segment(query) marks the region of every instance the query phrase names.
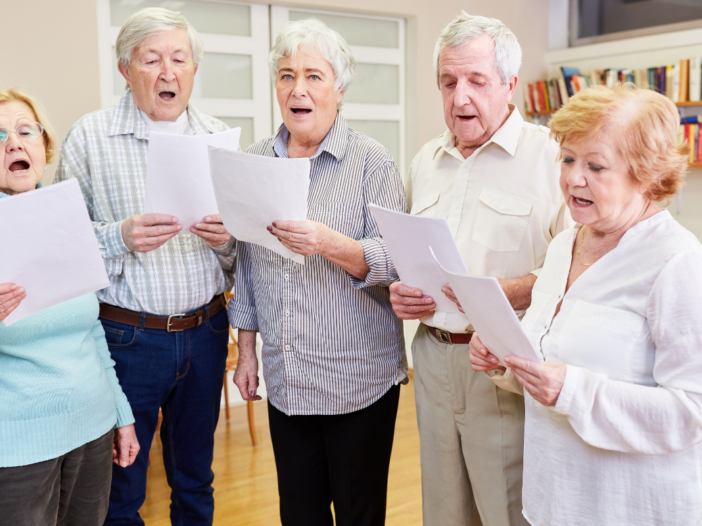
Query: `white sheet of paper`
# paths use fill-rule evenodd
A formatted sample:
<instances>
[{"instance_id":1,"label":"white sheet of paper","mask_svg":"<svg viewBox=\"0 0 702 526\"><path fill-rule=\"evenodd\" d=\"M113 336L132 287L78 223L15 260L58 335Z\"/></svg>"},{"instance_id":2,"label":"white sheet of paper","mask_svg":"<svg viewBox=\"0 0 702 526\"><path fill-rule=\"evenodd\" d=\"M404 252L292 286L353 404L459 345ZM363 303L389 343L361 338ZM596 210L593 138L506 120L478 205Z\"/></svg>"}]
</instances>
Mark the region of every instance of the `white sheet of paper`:
<instances>
[{"instance_id":1,"label":"white sheet of paper","mask_svg":"<svg viewBox=\"0 0 702 526\"><path fill-rule=\"evenodd\" d=\"M26 297L20 304L4 321L9 326L27 316L65 301L105 288L110 284L79 184L75 178L64 182L0 200L0 240L0 283L14 283L26 289Z\"/></svg>"},{"instance_id":2,"label":"white sheet of paper","mask_svg":"<svg viewBox=\"0 0 702 526\"><path fill-rule=\"evenodd\" d=\"M501 364L505 365L504 360L506 356L514 355L536 362L540 361L499 283L495 277L471 276L450 271L443 266L439 256L433 251L434 257L455 294L472 325L484 345L499 359Z\"/></svg>"},{"instance_id":3,"label":"white sheet of paper","mask_svg":"<svg viewBox=\"0 0 702 526\"><path fill-rule=\"evenodd\" d=\"M309 186L310 163L308 158L291 159L261 156L211 147L209 147L209 162L211 175L219 210L226 229L238 240L263 246L278 254L304 265L304 256L295 253L284 247L279 240L265 229L275 220L303 221L307 219L307 203Z\"/></svg>"},{"instance_id":4,"label":"white sheet of paper","mask_svg":"<svg viewBox=\"0 0 702 526\"><path fill-rule=\"evenodd\" d=\"M208 215L217 214L218 210L209 170L208 146L212 146L234 150L238 150L241 127L209 135L174 135L150 131L147 164L146 193L144 204L144 213L159 213L174 215L184 227L180 234L189 234L192 225L203 220Z\"/></svg>"},{"instance_id":5,"label":"white sheet of paper","mask_svg":"<svg viewBox=\"0 0 702 526\"><path fill-rule=\"evenodd\" d=\"M443 263L454 272L467 274L465 266L445 218L424 217L396 212L371 204L369 207L379 227L383 238L403 284L422 290L424 294L433 297L438 311L458 313L458 307L440 289L448 282L431 251L432 246Z\"/></svg>"}]
</instances>

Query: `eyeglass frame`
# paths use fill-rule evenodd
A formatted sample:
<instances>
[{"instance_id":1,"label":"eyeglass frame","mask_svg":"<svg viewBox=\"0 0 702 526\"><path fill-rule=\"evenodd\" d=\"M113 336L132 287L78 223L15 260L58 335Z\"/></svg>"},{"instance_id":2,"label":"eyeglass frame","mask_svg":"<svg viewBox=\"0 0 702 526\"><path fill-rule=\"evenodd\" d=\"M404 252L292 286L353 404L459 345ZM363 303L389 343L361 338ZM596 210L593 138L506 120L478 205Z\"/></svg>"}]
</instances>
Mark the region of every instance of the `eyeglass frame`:
<instances>
[{"instance_id":1,"label":"eyeglass frame","mask_svg":"<svg viewBox=\"0 0 702 526\"><path fill-rule=\"evenodd\" d=\"M6 139L3 141L0 137L0 145L4 145L9 139L11 133L15 133L19 141L23 143L27 142L31 142L44 135L45 129L46 129L44 125L38 122L34 122L32 123L22 123L17 126L12 130L8 130L8 134ZM26 140L20 136L20 135L17 131L17 129L23 126L27 126L36 125L40 128L40 133L35 137Z\"/></svg>"}]
</instances>

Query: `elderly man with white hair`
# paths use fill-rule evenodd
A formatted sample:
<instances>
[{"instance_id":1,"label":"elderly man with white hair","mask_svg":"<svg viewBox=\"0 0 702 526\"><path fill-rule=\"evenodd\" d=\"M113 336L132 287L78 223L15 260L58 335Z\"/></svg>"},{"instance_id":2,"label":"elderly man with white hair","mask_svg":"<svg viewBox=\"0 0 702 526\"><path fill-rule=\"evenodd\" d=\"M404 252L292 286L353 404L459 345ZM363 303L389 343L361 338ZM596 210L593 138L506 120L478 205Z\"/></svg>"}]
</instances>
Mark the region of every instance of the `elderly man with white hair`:
<instances>
[{"instance_id":1,"label":"elderly man with white hair","mask_svg":"<svg viewBox=\"0 0 702 526\"><path fill-rule=\"evenodd\" d=\"M99 293L100 316L119 380L133 410L137 437L142 447L135 464L128 468L114 467L107 525L144 525L138 511L145 499L149 449L159 418L159 408L164 413L161 434L166 475L172 489L171 520L174 525L211 524L214 510L212 460L215 428L217 424L227 352L228 324L222 293L232 287L235 243L216 215L208 217L185 233L175 216L143 213L149 132L192 135L214 133L228 128L222 122L203 114L188 104L199 62L203 53L200 37L179 13L155 7L138 11L125 22L115 43L120 70L129 88L117 106L89 114L78 121L69 132L63 145L56 180L76 177L81 184L111 283Z\"/></svg>"},{"instance_id":2,"label":"elderly man with white hair","mask_svg":"<svg viewBox=\"0 0 702 526\"><path fill-rule=\"evenodd\" d=\"M279 158L310 158L311 166L307 221L290 221L281 216L268 229L285 246L307 258L303 266L258 245L240 242L236 270L235 298L229 304L230 322L239 329L240 360L234 380L245 400L257 399L258 363L254 347L257 330L263 339L262 359L268 397L269 422L278 476L281 520L284 526L326 526L334 524L330 507L332 502L337 525L381 526L385 521L387 482L400 387L407 377L402 327L391 308L388 287L398 277L368 206L372 202L404 213L407 209L400 174L388 151L377 142L350 128L337 109L353 77L356 64L344 39L317 19L309 19L290 23L277 38L269 62L283 121L278 133L251 146L248 153Z\"/></svg>"},{"instance_id":3,"label":"elderly man with white hair","mask_svg":"<svg viewBox=\"0 0 702 526\"><path fill-rule=\"evenodd\" d=\"M521 49L514 34L500 21L461 13L441 33L435 47L434 62L438 85L442 96L447 131L424 146L413 161L404 185L412 214L446 218L469 273L497 277L514 310L521 316L530 303L532 288L551 241L569 221L559 187L558 143L549 138L548 130L523 121L515 106L511 104L521 60ZM524 400L513 378L496 376L492 379L471 369L468 346L473 332L470 320L463 314L437 311L433 299L397 281L390 289L394 310L400 318L422 320L412 345L417 409L420 434L424 523L428 525L460 525L511 526L525 524L521 501L524 424ZM447 285L443 292L456 302L455 296Z\"/></svg>"}]
</instances>

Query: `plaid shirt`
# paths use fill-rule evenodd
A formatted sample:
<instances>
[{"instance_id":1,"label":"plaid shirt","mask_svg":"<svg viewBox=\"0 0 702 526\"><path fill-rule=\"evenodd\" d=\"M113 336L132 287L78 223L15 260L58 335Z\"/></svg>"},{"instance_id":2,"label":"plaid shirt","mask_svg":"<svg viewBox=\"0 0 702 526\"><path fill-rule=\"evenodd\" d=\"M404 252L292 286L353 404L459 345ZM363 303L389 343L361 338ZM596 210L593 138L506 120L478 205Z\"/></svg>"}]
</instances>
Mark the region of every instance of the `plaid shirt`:
<instances>
[{"instance_id":1,"label":"plaid shirt","mask_svg":"<svg viewBox=\"0 0 702 526\"><path fill-rule=\"evenodd\" d=\"M55 181L61 181L74 177L79 179L111 284L97 293L99 301L135 311L163 315L188 312L207 303L216 295L232 287L236 248L234 240L212 250L203 239L191 234L179 234L154 251L143 253L130 251L124 243L121 233L121 223L132 216L142 214L145 192L149 130L141 117L131 93L127 92L116 107L90 113L79 120L71 129L63 143ZM188 106L188 126L185 135L207 134L227 130L225 124Z\"/></svg>"}]
</instances>

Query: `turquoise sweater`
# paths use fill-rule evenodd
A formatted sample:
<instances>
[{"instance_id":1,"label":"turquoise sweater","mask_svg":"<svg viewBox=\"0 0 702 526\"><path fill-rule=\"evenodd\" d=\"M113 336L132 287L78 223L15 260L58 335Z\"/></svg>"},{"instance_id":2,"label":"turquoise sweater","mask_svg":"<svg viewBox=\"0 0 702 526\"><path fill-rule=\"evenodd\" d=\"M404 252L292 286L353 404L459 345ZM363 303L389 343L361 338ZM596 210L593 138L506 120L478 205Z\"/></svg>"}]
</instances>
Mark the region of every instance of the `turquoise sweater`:
<instances>
[{"instance_id":1,"label":"turquoise sweater","mask_svg":"<svg viewBox=\"0 0 702 526\"><path fill-rule=\"evenodd\" d=\"M7 327L4 322L0 322L0 467L22 466L55 458L98 438L116 426L121 427L135 422L130 406L118 382L101 323L98 319L99 305L94 294L88 294L35 313Z\"/></svg>"}]
</instances>

